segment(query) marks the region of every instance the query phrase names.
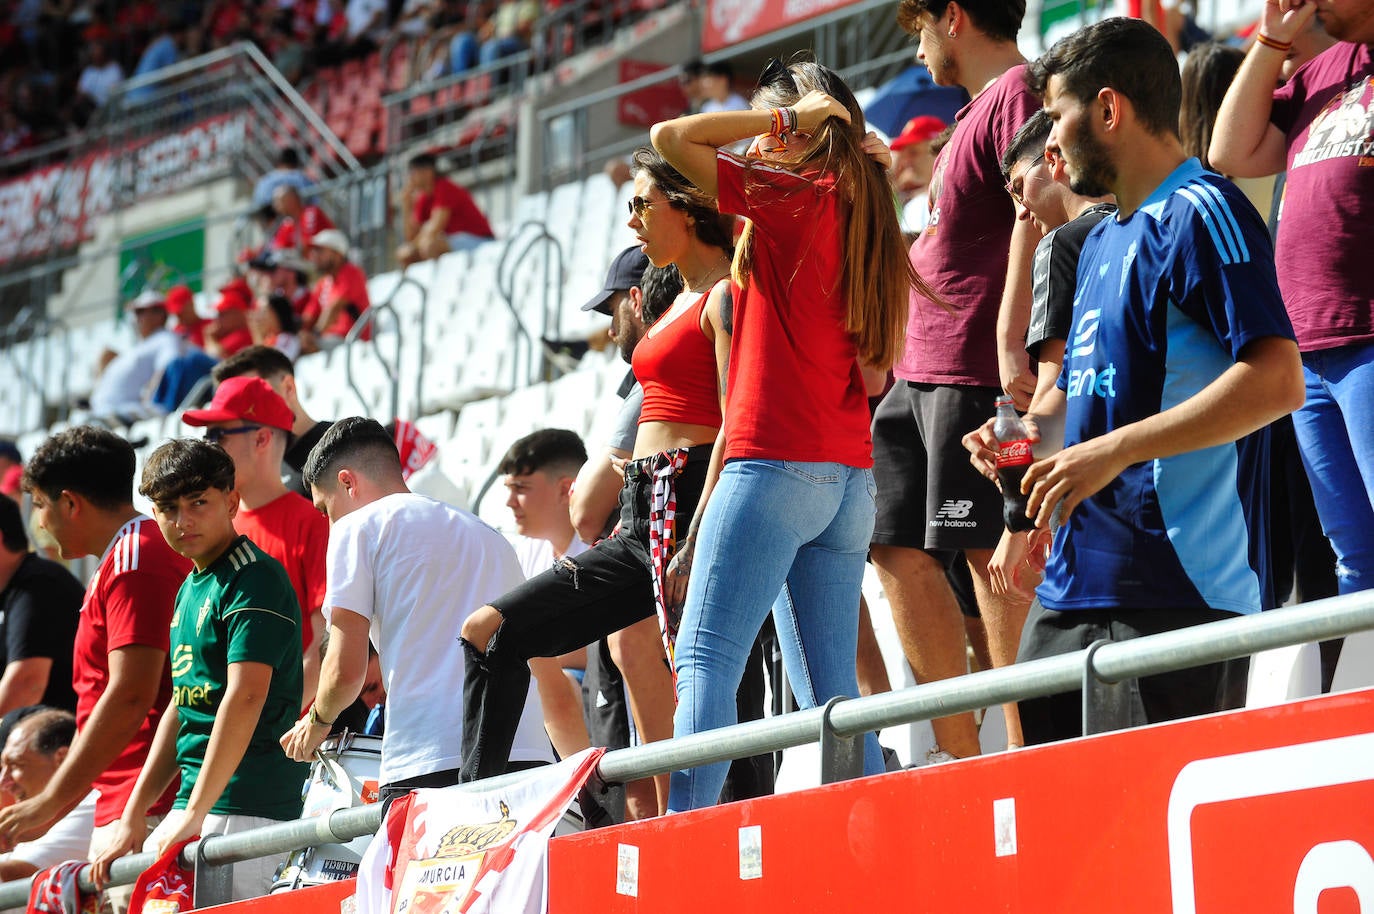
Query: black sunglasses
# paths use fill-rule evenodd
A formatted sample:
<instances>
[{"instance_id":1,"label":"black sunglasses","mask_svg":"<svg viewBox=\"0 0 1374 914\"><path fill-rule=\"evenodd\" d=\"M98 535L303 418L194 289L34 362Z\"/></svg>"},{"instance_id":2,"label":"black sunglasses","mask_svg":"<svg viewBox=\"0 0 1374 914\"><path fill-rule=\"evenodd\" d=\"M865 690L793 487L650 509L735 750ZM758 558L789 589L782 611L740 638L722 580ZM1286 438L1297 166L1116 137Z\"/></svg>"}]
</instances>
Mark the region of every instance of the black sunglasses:
<instances>
[{"instance_id":1,"label":"black sunglasses","mask_svg":"<svg viewBox=\"0 0 1374 914\"><path fill-rule=\"evenodd\" d=\"M787 66L778 58L774 57L767 62L760 77L758 84L760 88L775 85L779 85L794 92L798 91L794 78Z\"/></svg>"},{"instance_id":2,"label":"black sunglasses","mask_svg":"<svg viewBox=\"0 0 1374 914\"><path fill-rule=\"evenodd\" d=\"M207 428L204 435L204 440L213 445L219 445L225 436L235 435L255 431L260 429L264 426L258 425L247 425L228 429L224 428Z\"/></svg>"},{"instance_id":3,"label":"black sunglasses","mask_svg":"<svg viewBox=\"0 0 1374 914\"><path fill-rule=\"evenodd\" d=\"M672 201L668 200L651 201L641 196L634 196L627 202L628 212L632 215L637 216L642 219L652 206L663 204L671 204Z\"/></svg>"}]
</instances>

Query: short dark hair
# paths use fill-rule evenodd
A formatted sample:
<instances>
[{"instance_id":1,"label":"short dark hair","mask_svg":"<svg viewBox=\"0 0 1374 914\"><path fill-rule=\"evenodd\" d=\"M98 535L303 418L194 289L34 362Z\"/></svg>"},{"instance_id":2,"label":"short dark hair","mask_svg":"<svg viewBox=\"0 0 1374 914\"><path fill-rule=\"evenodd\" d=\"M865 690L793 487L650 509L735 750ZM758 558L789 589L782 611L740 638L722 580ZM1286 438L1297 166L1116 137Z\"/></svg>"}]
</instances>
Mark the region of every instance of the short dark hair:
<instances>
[{"instance_id":1,"label":"short dark hair","mask_svg":"<svg viewBox=\"0 0 1374 914\"><path fill-rule=\"evenodd\" d=\"M289 334L296 334L300 328L300 319L297 315L289 299L284 295L277 293L271 293L266 302L266 306L275 316L282 332Z\"/></svg>"},{"instance_id":2,"label":"short dark hair","mask_svg":"<svg viewBox=\"0 0 1374 914\"><path fill-rule=\"evenodd\" d=\"M1026 0L969 0L959 3L959 7L967 14L977 28L991 39L1004 41L1015 41L1021 27L1026 11ZM897 19L899 26L913 36L920 31L923 17L927 15L939 19L943 15L951 0L901 0L898 8Z\"/></svg>"},{"instance_id":3,"label":"short dark hair","mask_svg":"<svg viewBox=\"0 0 1374 914\"><path fill-rule=\"evenodd\" d=\"M227 492L233 490L235 483L235 468L232 460L224 450L201 439L182 438L169 441L157 448L149 457L143 470L139 493L156 505L165 505L184 497L215 489Z\"/></svg>"},{"instance_id":4,"label":"short dark hair","mask_svg":"<svg viewBox=\"0 0 1374 914\"><path fill-rule=\"evenodd\" d=\"M21 485L25 492L42 492L49 500L56 499L63 490L77 493L98 508L112 510L129 505L132 501L136 456L130 442L109 430L93 426L81 426L62 431L48 438L35 452L26 465Z\"/></svg>"},{"instance_id":5,"label":"short dark hair","mask_svg":"<svg viewBox=\"0 0 1374 914\"><path fill-rule=\"evenodd\" d=\"M255 345L246 348L220 362L211 372L216 385L228 379L248 375L260 377L266 380L293 375L293 363L286 355L276 348L262 345Z\"/></svg>"},{"instance_id":6,"label":"short dark hair","mask_svg":"<svg viewBox=\"0 0 1374 914\"><path fill-rule=\"evenodd\" d=\"M704 194L670 164L651 146L643 146L636 149L631 156L631 172L636 175L643 172L666 197L672 207L684 212L689 216L697 238L703 243L717 247L733 257L735 216L720 213L713 198Z\"/></svg>"},{"instance_id":7,"label":"short dark hair","mask_svg":"<svg viewBox=\"0 0 1374 914\"><path fill-rule=\"evenodd\" d=\"M23 717L15 726L22 724L29 733L35 750L46 756L54 755L59 749L70 746L74 740L76 731L76 720L71 712L57 708L43 707Z\"/></svg>"},{"instance_id":8,"label":"short dark hair","mask_svg":"<svg viewBox=\"0 0 1374 914\"><path fill-rule=\"evenodd\" d=\"M419 169L423 168L438 171L438 165L437 158L432 153L422 152L411 157L408 161L407 167L411 170Z\"/></svg>"},{"instance_id":9,"label":"short dark hair","mask_svg":"<svg viewBox=\"0 0 1374 914\"><path fill-rule=\"evenodd\" d=\"M340 465L346 462L353 468L371 477L401 476L400 456L393 437L377 420L361 417L349 417L334 422L311 451L302 471L302 480L312 489L317 488L335 472Z\"/></svg>"},{"instance_id":10,"label":"short dark hair","mask_svg":"<svg viewBox=\"0 0 1374 914\"><path fill-rule=\"evenodd\" d=\"M642 294L641 319L646 326L653 324L659 317L669 309L684 287L683 280L675 264L669 264L663 267L655 267L651 264L644 272L640 282L640 287Z\"/></svg>"},{"instance_id":11,"label":"short dark hair","mask_svg":"<svg viewBox=\"0 0 1374 914\"><path fill-rule=\"evenodd\" d=\"M700 76L704 71L704 64L700 58L691 58L681 66L683 76L690 78L695 78Z\"/></svg>"},{"instance_id":12,"label":"short dark hair","mask_svg":"<svg viewBox=\"0 0 1374 914\"><path fill-rule=\"evenodd\" d=\"M715 61L704 65L701 72L706 75L723 77L728 80L734 79L734 69L732 65L725 61Z\"/></svg>"},{"instance_id":13,"label":"short dark hair","mask_svg":"<svg viewBox=\"0 0 1374 914\"><path fill-rule=\"evenodd\" d=\"M276 161L276 165L287 168L298 169L301 165L301 160L296 149L292 147L285 147L280 150Z\"/></svg>"},{"instance_id":14,"label":"short dark hair","mask_svg":"<svg viewBox=\"0 0 1374 914\"><path fill-rule=\"evenodd\" d=\"M24 522L18 503L13 499L6 496L0 496L0 542L3 542L4 548L15 553L28 552L29 542Z\"/></svg>"},{"instance_id":15,"label":"short dark hair","mask_svg":"<svg viewBox=\"0 0 1374 914\"><path fill-rule=\"evenodd\" d=\"M1012 168L1019 162L1026 159L1034 159L1044 154L1046 142L1054 124L1044 109L1038 109L1016 132L1001 159L1001 169L1004 177L1010 179Z\"/></svg>"},{"instance_id":16,"label":"short dark hair","mask_svg":"<svg viewBox=\"0 0 1374 914\"><path fill-rule=\"evenodd\" d=\"M507 451L497 468L498 474L519 476L542 471L558 476L574 476L587 459L585 446L580 436L571 430L550 428L536 431L517 440Z\"/></svg>"},{"instance_id":17,"label":"short dark hair","mask_svg":"<svg viewBox=\"0 0 1374 914\"><path fill-rule=\"evenodd\" d=\"M1089 25L1060 40L1030 66L1027 82L1031 91L1043 98L1051 76L1059 76L1065 92L1084 103L1096 98L1102 88L1111 88L1129 100L1141 124L1152 134L1177 136L1181 96L1181 80L1176 57L1169 43L1156 28L1140 20L1124 17L1112 17Z\"/></svg>"}]
</instances>

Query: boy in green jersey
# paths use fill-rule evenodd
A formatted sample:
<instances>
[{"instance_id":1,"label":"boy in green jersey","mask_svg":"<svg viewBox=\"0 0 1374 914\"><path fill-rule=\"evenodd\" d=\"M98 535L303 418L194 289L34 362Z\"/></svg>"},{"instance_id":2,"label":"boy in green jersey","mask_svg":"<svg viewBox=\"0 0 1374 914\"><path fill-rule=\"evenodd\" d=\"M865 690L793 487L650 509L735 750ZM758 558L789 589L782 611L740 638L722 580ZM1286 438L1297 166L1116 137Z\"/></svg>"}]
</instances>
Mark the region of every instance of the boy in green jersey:
<instances>
[{"instance_id":1,"label":"boy in green jersey","mask_svg":"<svg viewBox=\"0 0 1374 914\"><path fill-rule=\"evenodd\" d=\"M301 615L295 592L284 567L234 530L233 519L239 505L233 462L224 451L203 441L184 439L168 442L150 455L139 491L154 504L154 518L171 548L192 561L194 567L178 592L171 628L172 699L124 812L118 837L95 863L96 876L103 878L111 861L138 848L145 827L142 812L180 772L180 787L172 811L142 847L160 854L175 843L201 833L229 834L300 816L302 787L309 767L286 758L276 736L292 726L298 714L302 683L300 640ZM266 894L277 861L268 858L234 864L233 900Z\"/></svg>"}]
</instances>

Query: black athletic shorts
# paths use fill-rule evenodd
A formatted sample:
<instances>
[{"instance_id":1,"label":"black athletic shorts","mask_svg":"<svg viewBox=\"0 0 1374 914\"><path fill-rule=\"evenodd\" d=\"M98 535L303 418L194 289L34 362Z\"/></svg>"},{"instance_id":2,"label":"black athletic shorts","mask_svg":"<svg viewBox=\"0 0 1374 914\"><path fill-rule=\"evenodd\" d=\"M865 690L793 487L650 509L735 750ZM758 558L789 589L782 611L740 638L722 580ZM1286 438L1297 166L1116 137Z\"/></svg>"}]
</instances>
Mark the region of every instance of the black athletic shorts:
<instances>
[{"instance_id":1,"label":"black athletic shorts","mask_svg":"<svg viewBox=\"0 0 1374 914\"><path fill-rule=\"evenodd\" d=\"M997 388L918 384L899 380L882 400L873 418L874 474L877 487L877 513L872 543L935 550L993 549L1003 530L1001 494L995 485L974 469L960 439L979 427L995 414L994 400L1001 393Z\"/></svg>"}]
</instances>

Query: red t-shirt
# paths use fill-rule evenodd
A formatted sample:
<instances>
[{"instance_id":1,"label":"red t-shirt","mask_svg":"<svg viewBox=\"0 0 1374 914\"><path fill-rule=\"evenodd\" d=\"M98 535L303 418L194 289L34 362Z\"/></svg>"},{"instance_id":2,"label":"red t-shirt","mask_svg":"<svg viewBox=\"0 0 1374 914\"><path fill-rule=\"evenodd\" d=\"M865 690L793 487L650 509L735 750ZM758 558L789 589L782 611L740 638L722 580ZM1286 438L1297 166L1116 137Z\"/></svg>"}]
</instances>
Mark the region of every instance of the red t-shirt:
<instances>
[{"instance_id":1,"label":"red t-shirt","mask_svg":"<svg viewBox=\"0 0 1374 914\"><path fill-rule=\"evenodd\" d=\"M725 421L726 439L725 459L746 458L840 463L865 469L873 464L867 399L853 338L845 329L848 308L841 288L846 230L850 207L835 187L833 174L816 172L801 176L760 162L749 163L723 150L717 157L720 212L745 216L754 222L754 264L747 289L736 293Z\"/></svg>"},{"instance_id":2,"label":"red t-shirt","mask_svg":"<svg viewBox=\"0 0 1374 914\"><path fill-rule=\"evenodd\" d=\"M295 590L305 624L301 626L303 650L311 647L313 632L308 622L311 613L322 608L326 584L326 552L329 534L329 522L309 501L297 492L292 491L255 510L240 507L234 521L235 529L284 566Z\"/></svg>"},{"instance_id":3,"label":"red t-shirt","mask_svg":"<svg viewBox=\"0 0 1374 914\"><path fill-rule=\"evenodd\" d=\"M418 194L415 200L413 216L417 226L427 222L435 207L447 209L449 213L444 231L445 235L465 233L484 238L493 238L494 234L485 216L478 208L467 190L448 179L440 177L436 179L433 193Z\"/></svg>"},{"instance_id":4,"label":"red t-shirt","mask_svg":"<svg viewBox=\"0 0 1374 914\"><path fill-rule=\"evenodd\" d=\"M1342 42L1311 59L1276 93L1270 121L1287 135L1287 171L1275 249L1279 286L1302 351L1313 351L1374 341L1374 270L1367 264L1369 231L1374 224L1374 158L1370 156L1371 114L1374 109L1374 56L1369 45Z\"/></svg>"},{"instance_id":5,"label":"red t-shirt","mask_svg":"<svg viewBox=\"0 0 1374 914\"><path fill-rule=\"evenodd\" d=\"M170 628L176 594L192 567L191 562L170 549L154 521L141 515L123 526L107 549L87 589L74 644L73 684L77 697L77 726L83 728L109 680L109 653L132 644L169 651ZM171 698L170 667L165 663L158 695L138 732L113 763L92 784L101 793L94 816L97 827L120 817L146 758L159 721ZM175 781L153 810L157 814L168 810L178 788Z\"/></svg>"},{"instance_id":6,"label":"red t-shirt","mask_svg":"<svg viewBox=\"0 0 1374 914\"><path fill-rule=\"evenodd\" d=\"M314 236L320 232L336 226L318 206L311 205L303 207L299 220L289 217L283 219L272 239L270 246L277 249L296 248L302 250L308 247Z\"/></svg>"},{"instance_id":7,"label":"red t-shirt","mask_svg":"<svg viewBox=\"0 0 1374 914\"><path fill-rule=\"evenodd\" d=\"M314 321L323 315L335 302L342 301L352 306L352 311L346 306L342 309L329 327L316 329L322 335L345 336L362 313L370 306L366 276L360 267L351 262L345 262L334 276L325 274L316 283L313 299L307 307L306 319Z\"/></svg>"},{"instance_id":8,"label":"red t-shirt","mask_svg":"<svg viewBox=\"0 0 1374 914\"><path fill-rule=\"evenodd\" d=\"M1006 192L999 160L1016 132L1042 104L1025 85L1025 65L1013 67L957 114L954 133L935 161L929 192L932 210L929 226L911 247L910 259L918 274L949 303L949 310L912 291L905 350L894 367L895 376L917 383L1001 387L997 355L996 324L1007 273L1011 235L1016 219L1013 203Z\"/></svg>"}]
</instances>

